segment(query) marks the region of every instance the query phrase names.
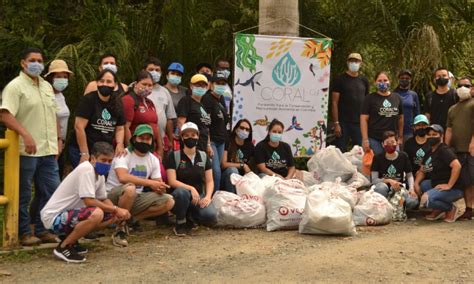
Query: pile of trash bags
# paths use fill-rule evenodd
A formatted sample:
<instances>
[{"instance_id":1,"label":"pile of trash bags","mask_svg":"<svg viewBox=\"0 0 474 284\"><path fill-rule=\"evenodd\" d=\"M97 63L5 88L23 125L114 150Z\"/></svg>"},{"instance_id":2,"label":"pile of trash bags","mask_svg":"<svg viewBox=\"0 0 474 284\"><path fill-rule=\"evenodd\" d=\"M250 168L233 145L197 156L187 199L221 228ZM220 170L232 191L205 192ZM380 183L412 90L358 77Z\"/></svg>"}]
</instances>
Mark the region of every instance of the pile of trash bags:
<instances>
[{"instance_id":1,"label":"pile of trash bags","mask_svg":"<svg viewBox=\"0 0 474 284\"><path fill-rule=\"evenodd\" d=\"M265 226L267 231L286 230L297 230L303 234L356 235L356 226L369 226L389 224L392 220L393 208L386 198L370 189L361 191L365 187L370 188L370 182L358 169L362 164L362 154L357 146L350 152L343 154L336 147L330 146L316 153L308 162L308 171L297 171L295 178L286 180L273 176L266 176L262 178L251 172L243 176L236 174L231 175L231 181L236 187L237 194L221 191L216 192L213 198L213 203L217 210L218 226L229 226L237 228L244 228Z\"/></svg>"}]
</instances>

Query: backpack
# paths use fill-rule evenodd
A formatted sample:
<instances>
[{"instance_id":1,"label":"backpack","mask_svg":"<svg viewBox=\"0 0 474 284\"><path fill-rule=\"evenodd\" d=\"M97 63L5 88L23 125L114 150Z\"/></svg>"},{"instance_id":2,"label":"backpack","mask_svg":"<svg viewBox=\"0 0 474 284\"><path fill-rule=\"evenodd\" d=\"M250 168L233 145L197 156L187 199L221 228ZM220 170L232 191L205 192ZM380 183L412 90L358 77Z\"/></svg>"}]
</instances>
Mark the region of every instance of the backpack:
<instances>
[{"instance_id":1,"label":"backpack","mask_svg":"<svg viewBox=\"0 0 474 284\"><path fill-rule=\"evenodd\" d=\"M174 153L175 165L177 171L180 163L181 157L180 152L182 151L178 150L173 152ZM201 158L201 161L204 162L202 166L202 167L205 172L205 165L207 157L206 153L204 151L198 150L196 151L198 151Z\"/></svg>"}]
</instances>

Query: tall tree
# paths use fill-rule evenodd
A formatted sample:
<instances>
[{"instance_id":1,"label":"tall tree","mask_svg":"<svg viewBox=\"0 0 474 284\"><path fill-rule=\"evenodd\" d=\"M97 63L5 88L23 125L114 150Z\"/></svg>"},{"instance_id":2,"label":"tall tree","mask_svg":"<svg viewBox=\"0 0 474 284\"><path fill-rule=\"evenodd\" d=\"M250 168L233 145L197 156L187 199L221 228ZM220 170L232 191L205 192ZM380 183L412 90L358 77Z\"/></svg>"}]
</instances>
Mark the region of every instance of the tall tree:
<instances>
[{"instance_id":1,"label":"tall tree","mask_svg":"<svg viewBox=\"0 0 474 284\"><path fill-rule=\"evenodd\" d=\"M259 0L259 33L262 34L291 36L299 36L299 19L298 0Z\"/></svg>"}]
</instances>

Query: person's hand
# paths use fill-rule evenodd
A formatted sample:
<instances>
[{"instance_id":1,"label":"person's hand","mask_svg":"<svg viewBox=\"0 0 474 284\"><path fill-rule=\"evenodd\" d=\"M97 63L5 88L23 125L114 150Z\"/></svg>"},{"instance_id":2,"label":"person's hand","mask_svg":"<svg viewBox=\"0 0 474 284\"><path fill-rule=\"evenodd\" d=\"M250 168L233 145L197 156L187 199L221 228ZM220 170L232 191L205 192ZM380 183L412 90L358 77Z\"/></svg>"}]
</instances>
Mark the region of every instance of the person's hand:
<instances>
[{"instance_id":1,"label":"person's hand","mask_svg":"<svg viewBox=\"0 0 474 284\"><path fill-rule=\"evenodd\" d=\"M165 183L161 181L151 180L150 189L151 187L152 191L157 193L161 195L162 194L166 192L166 188L167 189L171 187Z\"/></svg>"},{"instance_id":2,"label":"person's hand","mask_svg":"<svg viewBox=\"0 0 474 284\"><path fill-rule=\"evenodd\" d=\"M206 208L211 203L211 199L210 198L206 196L207 197L205 197L201 199L200 198L198 205L199 203L200 208Z\"/></svg>"},{"instance_id":3,"label":"person's hand","mask_svg":"<svg viewBox=\"0 0 474 284\"><path fill-rule=\"evenodd\" d=\"M121 157L126 155L127 153L127 151L126 151L123 143L117 143L115 150L115 156L117 157Z\"/></svg>"},{"instance_id":4,"label":"person's hand","mask_svg":"<svg viewBox=\"0 0 474 284\"><path fill-rule=\"evenodd\" d=\"M451 187L447 184L440 184L435 187L435 188L441 191L446 191L451 189Z\"/></svg>"},{"instance_id":5,"label":"person's hand","mask_svg":"<svg viewBox=\"0 0 474 284\"><path fill-rule=\"evenodd\" d=\"M429 196L427 192L423 194L420 199L420 208L424 207L426 203L428 200Z\"/></svg>"},{"instance_id":6,"label":"person's hand","mask_svg":"<svg viewBox=\"0 0 474 284\"><path fill-rule=\"evenodd\" d=\"M212 158L214 154L211 146L209 145L208 144L207 149L206 151L209 157Z\"/></svg>"},{"instance_id":7,"label":"person's hand","mask_svg":"<svg viewBox=\"0 0 474 284\"><path fill-rule=\"evenodd\" d=\"M408 195L414 198L418 199L418 197L417 193L413 190L409 190Z\"/></svg>"},{"instance_id":8,"label":"person's hand","mask_svg":"<svg viewBox=\"0 0 474 284\"><path fill-rule=\"evenodd\" d=\"M251 171L250 167L246 164L244 164L243 169L245 173L249 173Z\"/></svg>"},{"instance_id":9,"label":"person's hand","mask_svg":"<svg viewBox=\"0 0 474 284\"><path fill-rule=\"evenodd\" d=\"M191 191L192 199L192 204L197 205L198 205L200 200L200 196L197 190L193 187L192 188L190 191Z\"/></svg>"},{"instance_id":10,"label":"person's hand","mask_svg":"<svg viewBox=\"0 0 474 284\"><path fill-rule=\"evenodd\" d=\"M370 149L370 144L368 140L364 140L362 143L362 146L365 153L370 152L371 148Z\"/></svg>"},{"instance_id":11,"label":"person's hand","mask_svg":"<svg viewBox=\"0 0 474 284\"><path fill-rule=\"evenodd\" d=\"M127 220L131 218L131 215L129 211L125 209L117 207L114 214L120 220Z\"/></svg>"},{"instance_id":12,"label":"person's hand","mask_svg":"<svg viewBox=\"0 0 474 284\"><path fill-rule=\"evenodd\" d=\"M340 124L336 123L335 125L334 132L336 136L337 138L338 136L338 138L342 136L342 130Z\"/></svg>"},{"instance_id":13,"label":"person's hand","mask_svg":"<svg viewBox=\"0 0 474 284\"><path fill-rule=\"evenodd\" d=\"M398 182L394 180L389 180L389 182L393 190L394 189L395 191L399 191L401 187L401 184Z\"/></svg>"},{"instance_id":14,"label":"person's hand","mask_svg":"<svg viewBox=\"0 0 474 284\"><path fill-rule=\"evenodd\" d=\"M37 152L36 143L32 136L28 133L27 134L23 136L23 139L25 148L25 152L29 154L34 154Z\"/></svg>"},{"instance_id":15,"label":"person's hand","mask_svg":"<svg viewBox=\"0 0 474 284\"><path fill-rule=\"evenodd\" d=\"M86 161L89 161L89 154L84 154L80 156L80 159L79 164Z\"/></svg>"}]
</instances>

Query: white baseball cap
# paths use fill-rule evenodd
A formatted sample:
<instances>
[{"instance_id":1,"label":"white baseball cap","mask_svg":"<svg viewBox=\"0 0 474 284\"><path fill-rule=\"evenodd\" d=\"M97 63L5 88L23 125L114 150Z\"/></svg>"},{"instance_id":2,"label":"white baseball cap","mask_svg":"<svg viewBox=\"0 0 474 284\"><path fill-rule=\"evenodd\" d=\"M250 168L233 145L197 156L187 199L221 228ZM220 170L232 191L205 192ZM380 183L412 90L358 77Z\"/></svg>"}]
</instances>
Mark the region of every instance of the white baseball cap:
<instances>
[{"instance_id":1,"label":"white baseball cap","mask_svg":"<svg viewBox=\"0 0 474 284\"><path fill-rule=\"evenodd\" d=\"M183 124L181 128L181 134L182 134L186 131L190 130L194 130L195 131L199 134L199 130L196 124L192 122L187 122Z\"/></svg>"}]
</instances>

